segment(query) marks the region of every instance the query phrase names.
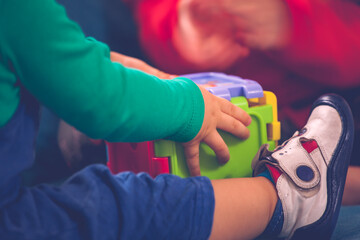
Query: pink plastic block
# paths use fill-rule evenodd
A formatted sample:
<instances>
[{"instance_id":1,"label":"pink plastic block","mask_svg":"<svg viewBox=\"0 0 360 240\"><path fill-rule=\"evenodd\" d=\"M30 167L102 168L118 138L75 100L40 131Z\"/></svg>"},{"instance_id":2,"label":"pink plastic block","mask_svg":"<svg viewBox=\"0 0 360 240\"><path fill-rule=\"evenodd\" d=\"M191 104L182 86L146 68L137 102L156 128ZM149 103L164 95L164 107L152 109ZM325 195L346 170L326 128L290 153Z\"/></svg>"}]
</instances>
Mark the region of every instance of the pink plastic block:
<instances>
[{"instance_id":1,"label":"pink plastic block","mask_svg":"<svg viewBox=\"0 0 360 240\"><path fill-rule=\"evenodd\" d=\"M108 158L109 158L108 165L112 173L117 173L125 171L131 171L137 173L141 172L145 172L149 173L153 177L154 177L162 173L169 173L169 162L167 157L157 158L154 154L154 146L152 141L147 142L135 143L111 143L107 142Z\"/></svg>"},{"instance_id":2,"label":"pink plastic block","mask_svg":"<svg viewBox=\"0 0 360 240\"><path fill-rule=\"evenodd\" d=\"M153 165L153 169L155 176L159 175L160 174L169 173L169 158L167 157L155 157L152 159Z\"/></svg>"}]
</instances>

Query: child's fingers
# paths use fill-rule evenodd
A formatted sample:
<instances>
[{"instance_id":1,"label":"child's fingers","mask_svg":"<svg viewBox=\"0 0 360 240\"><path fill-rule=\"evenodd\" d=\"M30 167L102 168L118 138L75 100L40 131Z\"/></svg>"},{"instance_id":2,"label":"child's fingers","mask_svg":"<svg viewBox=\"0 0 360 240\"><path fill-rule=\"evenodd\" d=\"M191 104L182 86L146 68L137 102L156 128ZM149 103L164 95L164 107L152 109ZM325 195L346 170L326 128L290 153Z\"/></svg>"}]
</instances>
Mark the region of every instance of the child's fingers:
<instances>
[{"instance_id":1,"label":"child's fingers","mask_svg":"<svg viewBox=\"0 0 360 240\"><path fill-rule=\"evenodd\" d=\"M199 142L195 143L189 144L184 144L184 151L187 163L188 168L191 176L200 176L201 174L200 170L199 157Z\"/></svg>"},{"instance_id":2,"label":"child's fingers","mask_svg":"<svg viewBox=\"0 0 360 240\"><path fill-rule=\"evenodd\" d=\"M218 132L216 130L212 132L211 132L204 141L210 148L214 151L218 161L221 163L225 163L229 161L230 157L229 149L228 148L226 144Z\"/></svg>"},{"instance_id":3,"label":"child's fingers","mask_svg":"<svg viewBox=\"0 0 360 240\"><path fill-rule=\"evenodd\" d=\"M246 126L250 125L251 121L251 117L242 109L236 106L227 100L222 98L218 98L219 104L220 104L220 108L222 112L231 116L240 121Z\"/></svg>"},{"instance_id":4,"label":"child's fingers","mask_svg":"<svg viewBox=\"0 0 360 240\"><path fill-rule=\"evenodd\" d=\"M220 120L217 125L217 129L218 128L232 134L237 137L241 138L242 139L246 139L249 137L250 133L249 129L247 128L246 127L243 123L227 114L222 114L220 118Z\"/></svg>"}]
</instances>

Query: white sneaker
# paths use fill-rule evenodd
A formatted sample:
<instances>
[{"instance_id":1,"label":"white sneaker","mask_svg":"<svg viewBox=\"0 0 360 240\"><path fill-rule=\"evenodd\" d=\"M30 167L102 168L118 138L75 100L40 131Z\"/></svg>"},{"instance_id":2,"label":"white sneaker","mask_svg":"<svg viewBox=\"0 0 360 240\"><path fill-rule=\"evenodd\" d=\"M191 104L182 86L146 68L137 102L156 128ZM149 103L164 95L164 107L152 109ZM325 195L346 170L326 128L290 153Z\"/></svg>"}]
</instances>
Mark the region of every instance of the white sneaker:
<instances>
[{"instance_id":1,"label":"white sneaker","mask_svg":"<svg viewBox=\"0 0 360 240\"><path fill-rule=\"evenodd\" d=\"M254 176L264 171L267 165L275 182L279 198L283 206L284 220L283 226L279 237L290 239L329 239L335 227L339 212L353 143L354 125L351 111L344 99L339 96L331 94L322 96L314 103L311 114L305 127L296 133L287 141L272 152L268 151L265 145L259 151L253 162Z\"/></svg>"}]
</instances>

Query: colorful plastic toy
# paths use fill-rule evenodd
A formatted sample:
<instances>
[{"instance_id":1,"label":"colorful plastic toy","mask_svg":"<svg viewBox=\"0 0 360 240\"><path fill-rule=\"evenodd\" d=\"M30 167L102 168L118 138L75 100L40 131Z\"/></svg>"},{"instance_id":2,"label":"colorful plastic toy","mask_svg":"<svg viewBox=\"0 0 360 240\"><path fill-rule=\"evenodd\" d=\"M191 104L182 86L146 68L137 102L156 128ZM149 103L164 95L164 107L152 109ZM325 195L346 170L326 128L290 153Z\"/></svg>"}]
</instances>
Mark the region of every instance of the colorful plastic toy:
<instances>
[{"instance_id":1,"label":"colorful plastic toy","mask_svg":"<svg viewBox=\"0 0 360 240\"><path fill-rule=\"evenodd\" d=\"M207 88L208 91L218 96L229 100L237 106L245 110L252 118L252 122L249 127L250 133L250 137L246 140L241 140L225 132L219 131L229 148L230 154L230 161L223 165L219 164L216 159L214 152L205 144L200 144L200 161L201 173L211 179L215 179L251 176L252 171L251 166L251 162L261 144L269 144L271 149L275 148L277 142L280 138L280 124L277 118L277 103L275 95L271 92L263 91L261 86L255 81L242 79L240 77L217 73L210 72L185 75L182 76L192 80L196 83ZM181 177L188 177L189 173L187 168L182 145L169 140L161 140L138 143L107 143L109 161L108 165L113 173L124 171L147 172L154 177L162 173L169 173L177 175Z\"/></svg>"}]
</instances>

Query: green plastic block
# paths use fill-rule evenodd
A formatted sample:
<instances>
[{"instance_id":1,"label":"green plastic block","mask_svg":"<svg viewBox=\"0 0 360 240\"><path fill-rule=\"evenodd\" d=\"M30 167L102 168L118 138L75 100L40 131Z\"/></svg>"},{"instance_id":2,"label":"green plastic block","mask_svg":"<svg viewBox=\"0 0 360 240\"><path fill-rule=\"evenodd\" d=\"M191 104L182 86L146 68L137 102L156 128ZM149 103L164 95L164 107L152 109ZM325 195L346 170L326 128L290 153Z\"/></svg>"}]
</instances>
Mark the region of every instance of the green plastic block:
<instances>
[{"instance_id":1,"label":"green plastic block","mask_svg":"<svg viewBox=\"0 0 360 240\"><path fill-rule=\"evenodd\" d=\"M230 153L230 159L228 163L224 164L219 164L213 151L207 145L202 143L200 146L200 162L201 174L210 178L211 179L217 179L241 177L250 177L252 174L251 163L259 148L263 144L269 144L271 149L275 148L276 142L267 140L267 124L272 122L273 118L271 105L265 105L249 107L245 97L236 97L231 99L231 102L243 109L251 116L252 122L249 127L250 132L250 136L247 140L242 140L232 135L225 132L219 131L225 142L228 145ZM189 172L187 167L182 145L173 141L161 140L154 142L155 156L160 157L169 157L170 173L183 177L190 177Z\"/></svg>"}]
</instances>

